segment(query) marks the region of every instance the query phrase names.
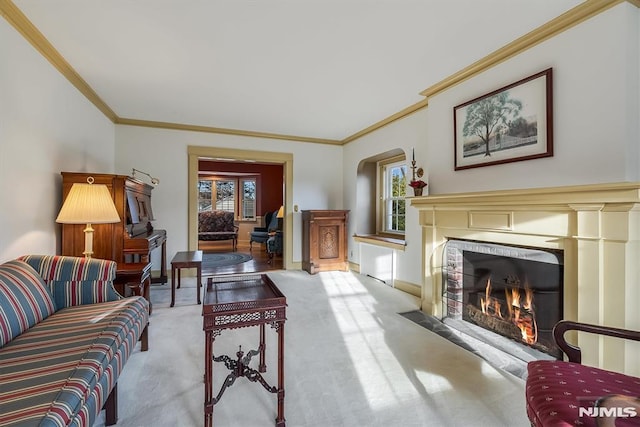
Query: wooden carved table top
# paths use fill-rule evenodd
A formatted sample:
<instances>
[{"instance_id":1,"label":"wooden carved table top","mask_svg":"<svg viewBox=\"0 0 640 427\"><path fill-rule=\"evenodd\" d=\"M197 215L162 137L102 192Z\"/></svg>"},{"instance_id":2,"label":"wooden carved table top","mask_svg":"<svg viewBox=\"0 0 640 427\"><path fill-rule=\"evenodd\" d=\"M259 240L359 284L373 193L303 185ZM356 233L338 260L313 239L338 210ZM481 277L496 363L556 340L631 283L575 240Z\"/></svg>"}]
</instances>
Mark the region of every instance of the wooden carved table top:
<instances>
[{"instance_id":1,"label":"wooden carved table top","mask_svg":"<svg viewBox=\"0 0 640 427\"><path fill-rule=\"evenodd\" d=\"M205 294L203 307L204 329L219 329L243 327L263 323L286 320L285 314L286 298L269 277L264 275L234 276L227 277L221 276L208 279L207 289ZM229 323L220 324L207 322L208 318L239 313L246 314L256 313L254 318L237 319Z\"/></svg>"}]
</instances>

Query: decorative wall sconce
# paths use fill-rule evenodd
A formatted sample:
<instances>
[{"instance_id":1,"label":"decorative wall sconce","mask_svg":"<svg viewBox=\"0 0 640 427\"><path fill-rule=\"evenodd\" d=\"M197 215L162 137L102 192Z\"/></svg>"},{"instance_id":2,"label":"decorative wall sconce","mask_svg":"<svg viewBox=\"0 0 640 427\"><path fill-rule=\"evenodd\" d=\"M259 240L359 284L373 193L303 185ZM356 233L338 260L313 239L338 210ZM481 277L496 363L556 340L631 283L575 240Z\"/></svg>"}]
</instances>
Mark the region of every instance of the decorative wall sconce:
<instances>
[{"instance_id":1,"label":"decorative wall sconce","mask_svg":"<svg viewBox=\"0 0 640 427\"><path fill-rule=\"evenodd\" d=\"M421 179L424 174L423 168L419 167L416 167L415 152L414 148L412 148L412 159L411 163L412 175L412 179L408 184L413 188L414 196L421 196L423 192L423 188L427 186L427 183Z\"/></svg>"},{"instance_id":2,"label":"decorative wall sconce","mask_svg":"<svg viewBox=\"0 0 640 427\"><path fill-rule=\"evenodd\" d=\"M152 185L158 185L160 181L159 180L158 178L153 177L149 174L145 172L138 170L134 168L133 170L132 168L132 177L136 178L136 173L139 173L145 175L150 178L150 181Z\"/></svg>"}]
</instances>

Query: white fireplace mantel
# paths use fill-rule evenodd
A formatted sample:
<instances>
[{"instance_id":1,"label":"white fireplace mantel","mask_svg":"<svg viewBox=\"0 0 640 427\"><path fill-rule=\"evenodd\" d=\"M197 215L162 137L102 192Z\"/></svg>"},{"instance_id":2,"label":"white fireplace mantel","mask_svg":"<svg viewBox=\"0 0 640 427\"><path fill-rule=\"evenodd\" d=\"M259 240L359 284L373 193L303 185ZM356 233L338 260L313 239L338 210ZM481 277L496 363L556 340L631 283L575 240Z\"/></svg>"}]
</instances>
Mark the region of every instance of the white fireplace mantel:
<instances>
[{"instance_id":1,"label":"white fireplace mantel","mask_svg":"<svg viewBox=\"0 0 640 427\"><path fill-rule=\"evenodd\" d=\"M423 229L424 279L422 286L422 310L438 317L442 317L442 251L447 240L454 238L562 250L564 254L564 318L589 323L640 330L640 182L528 189L436 195L411 198L411 205L419 209L419 220ZM613 338L602 338L580 333L577 341L583 350L583 363L640 376L640 343L623 341Z\"/></svg>"}]
</instances>

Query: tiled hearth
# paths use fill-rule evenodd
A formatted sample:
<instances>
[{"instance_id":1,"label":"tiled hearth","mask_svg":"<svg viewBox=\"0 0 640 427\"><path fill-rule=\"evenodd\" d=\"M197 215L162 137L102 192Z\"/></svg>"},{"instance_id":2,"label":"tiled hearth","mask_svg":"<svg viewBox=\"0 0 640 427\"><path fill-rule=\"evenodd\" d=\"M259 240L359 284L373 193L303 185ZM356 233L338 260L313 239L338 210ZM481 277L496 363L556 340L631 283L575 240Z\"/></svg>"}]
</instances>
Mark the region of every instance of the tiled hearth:
<instances>
[{"instance_id":1,"label":"tiled hearth","mask_svg":"<svg viewBox=\"0 0 640 427\"><path fill-rule=\"evenodd\" d=\"M640 330L640 187L640 183L614 183L594 185L440 195L413 198L411 204L419 210L419 221L423 228L424 266L424 280L422 292L422 311L437 317L442 318L442 288L443 247L450 238L558 250L564 252L564 318L597 324ZM640 343L628 343L612 338L606 339L580 334L576 340L583 350L583 363L624 372L633 375L640 375Z\"/></svg>"}]
</instances>

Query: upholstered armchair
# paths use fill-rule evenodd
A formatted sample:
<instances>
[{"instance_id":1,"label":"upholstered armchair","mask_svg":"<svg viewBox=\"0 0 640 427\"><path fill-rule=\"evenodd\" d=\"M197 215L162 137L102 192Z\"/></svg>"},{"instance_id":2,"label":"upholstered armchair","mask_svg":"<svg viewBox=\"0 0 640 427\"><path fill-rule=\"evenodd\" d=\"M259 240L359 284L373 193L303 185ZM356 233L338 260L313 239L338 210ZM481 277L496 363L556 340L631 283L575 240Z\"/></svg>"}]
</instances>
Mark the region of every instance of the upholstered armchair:
<instances>
[{"instance_id":1,"label":"upholstered armchair","mask_svg":"<svg viewBox=\"0 0 640 427\"><path fill-rule=\"evenodd\" d=\"M283 251L283 235L282 231L278 230L275 233L271 233L267 241L267 250L269 257L268 263L271 263L274 255L281 255Z\"/></svg>"},{"instance_id":2,"label":"upholstered armchair","mask_svg":"<svg viewBox=\"0 0 640 427\"><path fill-rule=\"evenodd\" d=\"M254 231L250 232L250 247L252 250L252 243L255 242L262 243L266 243L269 238L269 233L273 233L278 229L278 225L277 210L273 212L267 212L265 215L265 227L254 227Z\"/></svg>"},{"instance_id":3,"label":"upholstered armchair","mask_svg":"<svg viewBox=\"0 0 640 427\"><path fill-rule=\"evenodd\" d=\"M566 341L564 334L568 331L574 330L586 333L631 340L640 341L640 331L629 330L562 320L555 325L553 332L554 339L559 348L567 355L567 360L535 360L528 363L528 374L525 387L526 409L532 427L581 425L586 427L623 426L637 425L640 420L640 378L613 371L582 365L582 353L580 348ZM631 413L621 412L628 409ZM615 417L619 417L616 423Z\"/></svg>"}]
</instances>

